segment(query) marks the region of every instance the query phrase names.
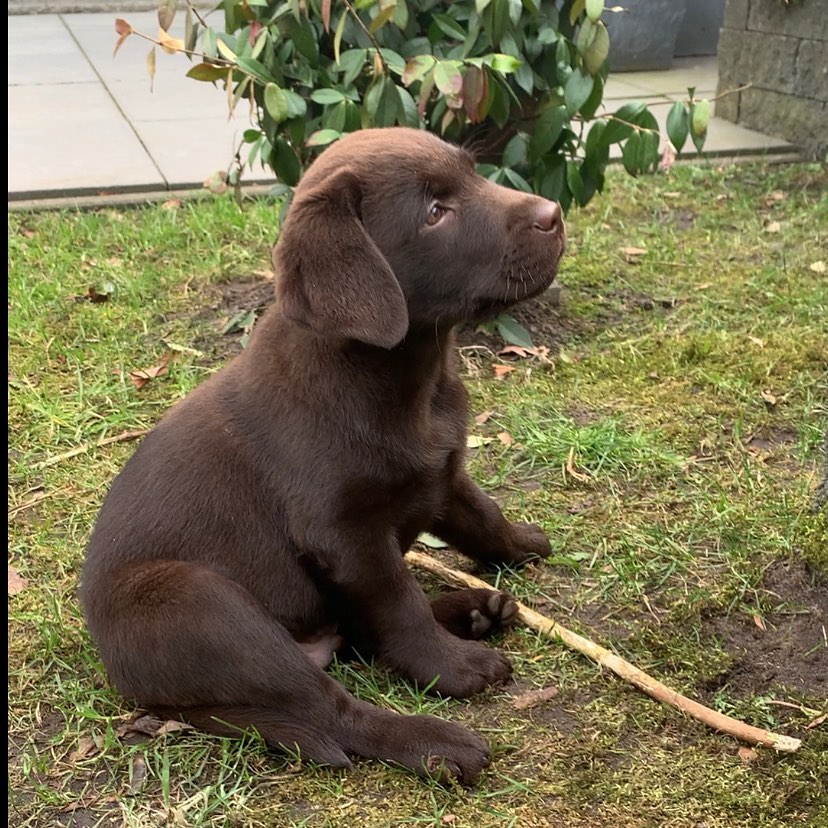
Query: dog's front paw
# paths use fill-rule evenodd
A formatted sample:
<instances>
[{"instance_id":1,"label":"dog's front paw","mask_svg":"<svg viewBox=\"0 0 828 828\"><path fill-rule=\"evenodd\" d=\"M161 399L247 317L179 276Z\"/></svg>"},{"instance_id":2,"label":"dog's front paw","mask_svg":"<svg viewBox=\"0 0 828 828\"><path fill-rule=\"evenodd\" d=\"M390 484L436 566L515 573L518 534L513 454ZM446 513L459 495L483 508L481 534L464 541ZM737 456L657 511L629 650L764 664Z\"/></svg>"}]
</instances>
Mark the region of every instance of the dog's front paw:
<instances>
[{"instance_id":1,"label":"dog's front paw","mask_svg":"<svg viewBox=\"0 0 828 828\"><path fill-rule=\"evenodd\" d=\"M509 680L512 672L511 664L502 653L477 642L452 639L452 646L444 648L436 662L433 677L433 689L440 694L460 698L465 698L480 692L493 685L502 684Z\"/></svg>"},{"instance_id":2,"label":"dog's front paw","mask_svg":"<svg viewBox=\"0 0 828 828\"><path fill-rule=\"evenodd\" d=\"M515 564L522 564L534 560L548 557L551 553L551 544L541 528L535 524L525 523L514 523L510 525L511 535L508 552L504 559L504 563Z\"/></svg>"}]
</instances>

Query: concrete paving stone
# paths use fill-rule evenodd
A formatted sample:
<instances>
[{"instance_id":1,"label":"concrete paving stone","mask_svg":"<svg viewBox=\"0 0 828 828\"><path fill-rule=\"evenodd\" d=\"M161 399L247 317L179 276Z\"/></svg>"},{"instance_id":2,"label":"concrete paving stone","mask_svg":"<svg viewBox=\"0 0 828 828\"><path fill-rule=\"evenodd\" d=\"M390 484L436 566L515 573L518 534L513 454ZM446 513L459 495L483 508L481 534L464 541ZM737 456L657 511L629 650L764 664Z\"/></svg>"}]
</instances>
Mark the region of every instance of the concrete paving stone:
<instances>
[{"instance_id":1,"label":"concrete paving stone","mask_svg":"<svg viewBox=\"0 0 828 828\"><path fill-rule=\"evenodd\" d=\"M35 16L14 16L8 18L8 85L23 85L94 82L98 79L91 65L58 15L39 15Z\"/></svg>"},{"instance_id":2,"label":"concrete paving stone","mask_svg":"<svg viewBox=\"0 0 828 828\"><path fill-rule=\"evenodd\" d=\"M718 74L716 57L674 58L672 69L663 71L621 73L615 74L616 79L643 91L648 91L653 95L686 95L688 87L696 87L698 97L703 93L711 93L716 87Z\"/></svg>"},{"instance_id":3,"label":"concrete paving stone","mask_svg":"<svg viewBox=\"0 0 828 828\"><path fill-rule=\"evenodd\" d=\"M604 89L603 100L612 100L621 98L628 99L634 98L637 96L641 98L645 97L644 90L626 81L627 75L620 75L616 74L608 77ZM659 91L651 94L660 95ZM629 76L634 76L634 72Z\"/></svg>"},{"instance_id":4,"label":"concrete paving stone","mask_svg":"<svg viewBox=\"0 0 828 828\"><path fill-rule=\"evenodd\" d=\"M166 182L129 125L120 113L103 87L97 84L59 84L9 87L9 167L8 192L18 197L36 193L88 192L112 188L165 187Z\"/></svg>"},{"instance_id":5,"label":"concrete paving stone","mask_svg":"<svg viewBox=\"0 0 828 828\"><path fill-rule=\"evenodd\" d=\"M243 132L248 126L245 118L238 117L229 123L223 118L189 120L184 124L171 121L143 121L133 123L143 143L171 187L200 186L210 175L219 170L227 170L233 159ZM264 172L258 164L253 171L245 174L245 182L274 180L272 173ZM247 157L245 149L241 158Z\"/></svg>"}]
</instances>

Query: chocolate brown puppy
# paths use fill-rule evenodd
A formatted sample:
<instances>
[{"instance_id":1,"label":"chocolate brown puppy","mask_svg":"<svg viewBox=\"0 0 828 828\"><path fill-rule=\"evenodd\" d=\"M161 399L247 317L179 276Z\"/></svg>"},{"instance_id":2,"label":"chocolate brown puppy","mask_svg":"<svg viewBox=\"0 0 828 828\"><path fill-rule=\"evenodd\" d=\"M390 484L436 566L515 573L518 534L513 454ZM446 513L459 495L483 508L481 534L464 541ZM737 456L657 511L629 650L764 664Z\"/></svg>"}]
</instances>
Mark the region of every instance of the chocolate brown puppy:
<instances>
[{"instance_id":1,"label":"chocolate brown puppy","mask_svg":"<svg viewBox=\"0 0 828 828\"><path fill-rule=\"evenodd\" d=\"M427 774L473 784L488 761L488 746L479 736L456 724L430 717L400 715L357 701L323 670L344 640L412 680L446 694L463 698L509 678L511 666L502 654L475 640L514 615L514 606L503 593L466 589L429 602L402 558L420 532L428 530L478 561L514 564L549 553L549 543L537 526L511 523L463 470L469 404L454 366L453 329L459 322L481 320L542 291L553 281L566 241L559 205L496 185L477 175L472 155L426 132L397 128L350 134L323 152L301 181L273 252L278 298L257 325L247 349L168 412L141 445L110 488L89 545L80 591L88 623L114 687L139 705L222 735L253 727L272 745L299 749L303 757L336 766L349 766L349 756L377 757Z\"/></svg>"}]
</instances>

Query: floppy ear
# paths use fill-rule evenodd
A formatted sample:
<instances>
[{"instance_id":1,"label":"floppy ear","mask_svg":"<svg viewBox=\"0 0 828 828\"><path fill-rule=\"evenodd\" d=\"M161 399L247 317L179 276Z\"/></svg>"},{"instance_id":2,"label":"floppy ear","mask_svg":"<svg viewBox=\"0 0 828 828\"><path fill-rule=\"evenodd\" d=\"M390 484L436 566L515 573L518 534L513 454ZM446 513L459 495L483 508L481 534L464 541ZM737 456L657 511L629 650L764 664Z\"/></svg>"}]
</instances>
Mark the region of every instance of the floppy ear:
<instances>
[{"instance_id":1,"label":"floppy ear","mask_svg":"<svg viewBox=\"0 0 828 828\"><path fill-rule=\"evenodd\" d=\"M355 174L345 169L331 176L307 192L303 192L290 208L280 238L272 253L282 310L287 317L321 334L343 337L386 348L395 347L404 337L408 328L407 306L401 288L389 264L365 229L360 218L361 189Z\"/></svg>"}]
</instances>

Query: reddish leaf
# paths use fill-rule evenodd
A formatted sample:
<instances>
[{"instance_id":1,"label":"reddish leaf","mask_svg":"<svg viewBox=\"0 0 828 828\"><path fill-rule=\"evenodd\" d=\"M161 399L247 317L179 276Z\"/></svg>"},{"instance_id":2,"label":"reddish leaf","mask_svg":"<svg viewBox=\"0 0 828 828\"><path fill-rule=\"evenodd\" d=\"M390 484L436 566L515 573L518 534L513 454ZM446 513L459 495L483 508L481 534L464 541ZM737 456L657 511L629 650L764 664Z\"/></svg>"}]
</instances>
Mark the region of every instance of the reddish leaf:
<instances>
[{"instance_id":1,"label":"reddish leaf","mask_svg":"<svg viewBox=\"0 0 828 828\"><path fill-rule=\"evenodd\" d=\"M251 23L250 34L250 43L253 47L263 27L261 23L257 19Z\"/></svg>"},{"instance_id":2,"label":"reddish leaf","mask_svg":"<svg viewBox=\"0 0 828 828\"><path fill-rule=\"evenodd\" d=\"M514 365L497 364L493 366L494 374L496 378L501 378L513 371L517 369Z\"/></svg>"},{"instance_id":3,"label":"reddish leaf","mask_svg":"<svg viewBox=\"0 0 828 828\"><path fill-rule=\"evenodd\" d=\"M20 576L17 570L13 567L9 565L8 568L8 595L15 595L22 591L27 586L28 581Z\"/></svg>"},{"instance_id":4,"label":"reddish leaf","mask_svg":"<svg viewBox=\"0 0 828 828\"><path fill-rule=\"evenodd\" d=\"M324 28L326 33L330 31L331 4L331 0L323 0L321 8L321 16Z\"/></svg>"},{"instance_id":5,"label":"reddish leaf","mask_svg":"<svg viewBox=\"0 0 828 828\"><path fill-rule=\"evenodd\" d=\"M494 412L487 410L475 416L475 422L479 425L485 424L492 416Z\"/></svg>"},{"instance_id":6,"label":"reddish leaf","mask_svg":"<svg viewBox=\"0 0 828 828\"><path fill-rule=\"evenodd\" d=\"M738 755L741 761L746 764L754 761L759 757L756 751L749 747L743 746L738 748Z\"/></svg>"},{"instance_id":7,"label":"reddish leaf","mask_svg":"<svg viewBox=\"0 0 828 828\"><path fill-rule=\"evenodd\" d=\"M463 78L463 85L462 89L465 109L471 123L479 123L485 119L486 115L484 108L488 100L488 75L484 69L474 66L469 66Z\"/></svg>"},{"instance_id":8,"label":"reddish leaf","mask_svg":"<svg viewBox=\"0 0 828 828\"><path fill-rule=\"evenodd\" d=\"M102 741L101 736L85 736L80 738L76 749L69 753L68 761L73 764L83 759L94 755L98 753L102 745Z\"/></svg>"},{"instance_id":9,"label":"reddish leaf","mask_svg":"<svg viewBox=\"0 0 828 828\"><path fill-rule=\"evenodd\" d=\"M514 445L514 439L512 435L507 431L502 431L497 435L499 440L507 447Z\"/></svg>"},{"instance_id":10,"label":"reddish leaf","mask_svg":"<svg viewBox=\"0 0 828 828\"><path fill-rule=\"evenodd\" d=\"M115 20L115 30L118 35L122 36L126 36L132 33L133 30L130 23L123 19L119 18Z\"/></svg>"}]
</instances>

